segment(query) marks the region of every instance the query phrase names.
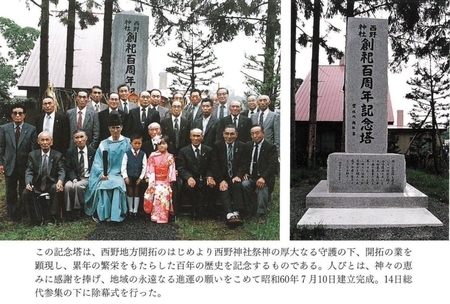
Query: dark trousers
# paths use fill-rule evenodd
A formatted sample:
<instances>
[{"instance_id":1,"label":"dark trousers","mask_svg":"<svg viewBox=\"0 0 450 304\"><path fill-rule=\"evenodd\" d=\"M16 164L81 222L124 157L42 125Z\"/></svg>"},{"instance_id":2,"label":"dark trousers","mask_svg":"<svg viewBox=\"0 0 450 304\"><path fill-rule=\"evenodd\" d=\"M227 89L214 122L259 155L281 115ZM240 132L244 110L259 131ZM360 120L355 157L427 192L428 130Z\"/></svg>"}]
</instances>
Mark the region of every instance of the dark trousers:
<instances>
[{"instance_id":1,"label":"dark trousers","mask_svg":"<svg viewBox=\"0 0 450 304\"><path fill-rule=\"evenodd\" d=\"M22 199L21 195L25 187L25 179L24 172L19 172L16 166L13 172L10 176L5 176L6 195L7 209L7 215L8 219L21 219L25 212L25 208Z\"/></svg>"},{"instance_id":2,"label":"dark trousers","mask_svg":"<svg viewBox=\"0 0 450 304\"><path fill-rule=\"evenodd\" d=\"M224 191L219 191L219 196L223 211L225 212L225 214L231 213L234 211L240 211L244 210L244 196L243 192L242 183L232 183L231 179L224 180L228 183L228 190Z\"/></svg>"},{"instance_id":3,"label":"dark trousers","mask_svg":"<svg viewBox=\"0 0 450 304\"><path fill-rule=\"evenodd\" d=\"M50 184L43 192L39 189L35 189L31 191L24 189L22 196L23 198L23 202L25 203L29 221L33 224L38 224L47 221L53 221L61 219L61 210L63 198L63 192L56 192L56 184ZM45 196L41 196L42 193L49 193L49 199L46 199Z\"/></svg>"},{"instance_id":4,"label":"dark trousers","mask_svg":"<svg viewBox=\"0 0 450 304\"><path fill-rule=\"evenodd\" d=\"M215 189L210 187L206 185L206 181L204 180L200 181L199 179L196 179L196 184L194 187L190 187L187 183L188 182L184 180L182 189L183 189L182 199L186 199L192 206L191 210L191 214L194 219L203 219L206 214L204 213L209 207Z\"/></svg>"}]
</instances>

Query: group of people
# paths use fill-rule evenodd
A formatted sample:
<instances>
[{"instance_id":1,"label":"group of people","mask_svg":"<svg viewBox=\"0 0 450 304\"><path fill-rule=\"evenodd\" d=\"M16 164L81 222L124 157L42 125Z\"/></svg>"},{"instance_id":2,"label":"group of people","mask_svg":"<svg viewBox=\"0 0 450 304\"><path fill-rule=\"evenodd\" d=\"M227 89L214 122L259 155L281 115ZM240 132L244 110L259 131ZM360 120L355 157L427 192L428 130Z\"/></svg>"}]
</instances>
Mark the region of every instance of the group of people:
<instances>
[{"instance_id":1,"label":"group of people","mask_svg":"<svg viewBox=\"0 0 450 304\"><path fill-rule=\"evenodd\" d=\"M129 99L131 93L128 85L120 85L115 92L109 94L106 103L102 102L103 92L99 86L94 86L89 93L82 90L76 94L76 106L65 113L58 111L56 102L51 96L42 100L42 113L36 116L34 125L25 122L26 110L22 105L14 105L11 112L12 122L0 126L0 174L5 174L7 210L8 220L19 220L26 216L32 224L40 224L57 219L76 219L85 214L97 221L123 221L126 217L137 218L139 213L147 213L152 222L167 223L179 213L179 207L187 202L191 205L192 219L202 219L219 200L227 224L231 227L242 225L244 217L257 215L259 223L265 222L269 203L279 165L279 146L280 142L279 115L269 109L271 101L267 95L248 96L247 110L243 111L241 101L228 101L228 90L222 87L217 90L217 100L202 98L200 90L191 90L187 106L183 94L175 93L168 107L162 105L161 91L157 89L141 92L136 103Z\"/></svg>"}]
</instances>

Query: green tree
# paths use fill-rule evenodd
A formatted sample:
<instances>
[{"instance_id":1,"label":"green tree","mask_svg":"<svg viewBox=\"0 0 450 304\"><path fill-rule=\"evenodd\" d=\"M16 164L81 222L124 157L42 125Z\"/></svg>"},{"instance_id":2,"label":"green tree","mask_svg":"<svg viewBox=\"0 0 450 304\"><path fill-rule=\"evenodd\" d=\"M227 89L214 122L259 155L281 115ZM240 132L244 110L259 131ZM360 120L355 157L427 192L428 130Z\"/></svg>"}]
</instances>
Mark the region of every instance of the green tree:
<instances>
[{"instance_id":1,"label":"green tree","mask_svg":"<svg viewBox=\"0 0 450 304\"><path fill-rule=\"evenodd\" d=\"M442 150L443 146L439 132L439 125L443 125L447 122L450 108L450 79L448 73L445 68L445 63L440 64L430 56L430 60L426 63L422 62L418 62L414 65L415 69L415 76L406 82L412 86L412 91L405 96L406 98L415 101L414 107L410 113L412 119L415 126L430 128L431 136L431 149L436 173L440 173L439 157L443 156ZM444 117L445 121L438 121ZM436 145L439 139L440 145ZM447 159L441 158L445 161Z\"/></svg>"},{"instance_id":2,"label":"green tree","mask_svg":"<svg viewBox=\"0 0 450 304\"><path fill-rule=\"evenodd\" d=\"M202 38L202 31L193 31L187 34L180 33L178 47L182 50L168 53L168 57L172 58L176 65L166 68L166 71L176 76L173 82L174 86L188 90L197 88L200 86L208 86L213 83L213 79L223 75L219 66L215 66L216 59L217 59L210 47L210 39L206 38Z\"/></svg>"},{"instance_id":3,"label":"green tree","mask_svg":"<svg viewBox=\"0 0 450 304\"><path fill-rule=\"evenodd\" d=\"M18 79L24 68L36 41L39 36L39 31L30 27L26 27L22 28L13 21L7 18L0 17L0 33L6 42L6 47L8 48L7 57L0 57L0 99L9 99L10 95L9 90L17 84Z\"/></svg>"}]
</instances>

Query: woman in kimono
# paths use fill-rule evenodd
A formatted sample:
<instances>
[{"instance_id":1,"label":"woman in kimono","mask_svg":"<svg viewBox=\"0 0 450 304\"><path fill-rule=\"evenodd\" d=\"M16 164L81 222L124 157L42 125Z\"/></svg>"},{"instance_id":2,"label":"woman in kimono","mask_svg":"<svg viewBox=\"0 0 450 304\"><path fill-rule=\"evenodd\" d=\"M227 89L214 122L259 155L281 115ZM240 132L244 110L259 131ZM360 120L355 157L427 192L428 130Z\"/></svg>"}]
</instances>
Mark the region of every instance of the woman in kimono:
<instances>
[{"instance_id":1,"label":"woman in kimono","mask_svg":"<svg viewBox=\"0 0 450 304\"><path fill-rule=\"evenodd\" d=\"M127 205L126 188L124 180L121 174L122 159L127 150L131 149L130 139L120 134L123 127L120 115L117 111L112 111L109 116L108 122L108 126L111 136L106 139L101 141L95 155L90 175L85 198L85 213L93 218L95 222L104 221L109 221L122 222L127 213Z\"/></svg>"},{"instance_id":2,"label":"woman in kimono","mask_svg":"<svg viewBox=\"0 0 450 304\"><path fill-rule=\"evenodd\" d=\"M147 171L146 175L148 180L148 187L144 194L144 211L149 214L151 221L158 223L167 223L169 219L169 214L173 214L172 195L172 183L176 181L175 159L171 153L167 152L169 140L168 136L161 136L157 141L157 151L150 153L147 163Z\"/></svg>"}]
</instances>

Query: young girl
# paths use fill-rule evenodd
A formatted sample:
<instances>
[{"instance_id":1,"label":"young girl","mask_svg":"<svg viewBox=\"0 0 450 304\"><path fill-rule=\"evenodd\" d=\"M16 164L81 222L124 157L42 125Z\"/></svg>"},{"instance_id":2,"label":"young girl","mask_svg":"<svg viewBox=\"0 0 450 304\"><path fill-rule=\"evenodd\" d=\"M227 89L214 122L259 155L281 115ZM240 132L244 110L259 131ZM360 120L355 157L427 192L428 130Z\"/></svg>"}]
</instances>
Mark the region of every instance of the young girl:
<instances>
[{"instance_id":1,"label":"young girl","mask_svg":"<svg viewBox=\"0 0 450 304\"><path fill-rule=\"evenodd\" d=\"M131 140L131 149L126 152L123 158L122 164L122 168L121 173L126 185L127 191L127 200L128 204L129 216L137 219L137 215L140 199L141 193L140 188L141 182L145 176L147 159L145 153L141 150L142 142L142 135L134 135L130 138Z\"/></svg>"},{"instance_id":2,"label":"young girl","mask_svg":"<svg viewBox=\"0 0 450 304\"><path fill-rule=\"evenodd\" d=\"M147 171L146 175L148 179L148 187L144 195L144 211L150 214L151 221L158 223L167 223L169 219L169 213L173 214L172 195L172 191L171 187L172 183L176 181L175 161L173 155L167 152L168 148L169 138L166 136L162 136L157 141L157 151L151 153L147 162Z\"/></svg>"}]
</instances>

